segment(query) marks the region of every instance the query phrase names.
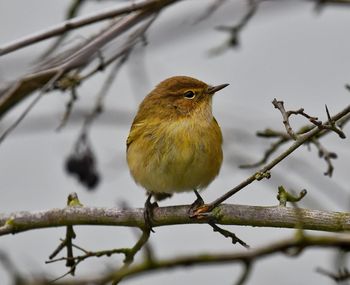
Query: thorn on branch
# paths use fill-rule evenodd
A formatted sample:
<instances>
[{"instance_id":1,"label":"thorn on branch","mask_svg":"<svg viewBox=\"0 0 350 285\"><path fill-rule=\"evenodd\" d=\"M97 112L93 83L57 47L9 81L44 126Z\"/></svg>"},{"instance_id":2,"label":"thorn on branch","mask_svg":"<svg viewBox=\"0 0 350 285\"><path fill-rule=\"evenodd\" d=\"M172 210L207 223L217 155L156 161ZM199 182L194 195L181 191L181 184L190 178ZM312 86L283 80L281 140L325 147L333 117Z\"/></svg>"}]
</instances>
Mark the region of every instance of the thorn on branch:
<instances>
[{"instance_id":1,"label":"thorn on branch","mask_svg":"<svg viewBox=\"0 0 350 285\"><path fill-rule=\"evenodd\" d=\"M306 194L307 194L307 190L303 189L304 190L300 191L299 195L297 196L294 194L287 192L283 186L279 186L278 189L278 193L277 198L279 201L281 206L285 207L288 201L289 202L295 203L298 202L302 199L303 199Z\"/></svg>"},{"instance_id":2,"label":"thorn on branch","mask_svg":"<svg viewBox=\"0 0 350 285\"><path fill-rule=\"evenodd\" d=\"M326 125L325 128L327 128L333 131L338 134L340 138L345 139L346 137L345 133L339 128L337 127L335 123L331 118L327 105L325 105L326 113L327 113L328 121L329 126Z\"/></svg>"}]
</instances>

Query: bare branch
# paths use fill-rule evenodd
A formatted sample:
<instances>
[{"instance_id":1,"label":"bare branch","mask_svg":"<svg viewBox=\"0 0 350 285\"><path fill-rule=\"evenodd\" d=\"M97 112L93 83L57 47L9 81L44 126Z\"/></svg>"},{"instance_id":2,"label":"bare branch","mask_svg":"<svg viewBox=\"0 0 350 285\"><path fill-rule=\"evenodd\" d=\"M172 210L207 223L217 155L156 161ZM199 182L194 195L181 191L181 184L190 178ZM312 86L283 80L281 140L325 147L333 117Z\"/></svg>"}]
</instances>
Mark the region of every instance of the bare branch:
<instances>
[{"instance_id":1,"label":"bare branch","mask_svg":"<svg viewBox=\"0 0 350 285\"><path fill-rule=\"evenodd\" d=\"M239 238L233 233L227 230L221 228L214 223L210 222L208 224L212 227L214 232L218 232L219 233L225 237L227 238L231 238L233 244L239 243L241 245L246 248L249 248L249 245Z\"/></svg>"},{"instance_id":2,"label":"bare branch","mask_svg":"<svg viewBox=\"0 0 350 285\"><path fill-rule=\"evenodd\" d=\"M77 16L79 12L83 6L86 2L86 0L73 0L68 8L66 15L66 20L69 20ZM68 35L68 31L66 31L61 34L49 48L40 56L39 60L45 59L46 58L51 54L58 48Z\"/></svg>"},{"instance_id":3,"label":"bare branch","mask_svg":"<svg viewBox=\"0 0 350 285\"><path fill-rule=\"evenodd\" d=\"M95 105L91 113L86 116L80 136L80 138L87 135L88 130L91 126L92 122L100 115L103 110L103 104L105 97L106 97L110 87L123 64L126 62L134 48L140 41L145 35L148 28L149 28L156 18L155 16L129 36L127 43L115 54L107 60L101 60L101 63L94 69L87 74L81 77L75 76L72 79L71 76L67 76L68 78L69 84L65 84L71 88L72 93L71 100L67 104L65 113L58 130L65 126L72 110L73 104L77 97L77 96L73 94L76 87L76 86L80 84L92 76L96 73L107 67L118 59L119 60L112 69L106 79L96 99ZM59 85L60 89L65 89L60 86Z\"/></svg>"},{"instance_id":4,"label":"bare branch","mask_svg":"<svg viewBox=\"0 0 350 285\"><path fill-rule=\"evenodd\" d=\"M313 117L305 113L303 108L297 109L299 110L294 110L286 111L284 107L284 103L285 102L274 99L272 102L275 108L276 108L280 111L283 118L283 123L285 126L287 132L290 136L292 139L296 140L297 136L294 132L291 126L289 121L289 117L292 115L301 115L308 119L310 122L317 126L323 125L322 124L321 120L319 122L317 117Z\"/></svg>"},{"instance_id":5,"label":"bare branch","mask_svg":"<svg viewBox=\"0 0 350 285\"><path fill-rule=\"evenodd\" d=\"M142 234L138 240L133 247L129 248L122 248L106 250L95 251L89 251L82 248L72 243L71 246L80 250L85 254L74 256L71 252L71 255L67 255L67 257L63 257L55 259L53 259L53 255L50 255L50 260L46 262L47 264L62 261L66 261L66 266L70 267L70 270L63 275L58 277L54 280L55 282L70 274L73 275L78 265L85 260L92 257L96 257L99 258L104 256L108 257L115 254L124 254L125 258L124 263L120 270L122 270L126 268L132 263L135 256L143 247L147 242L150 236L150 231L143 230ZM150 259L146 259L149 263L153 261ZM61 242L65 243L66 239Z\"/></svg>"},{"instance_id":6,"label":"bare branch","mask_svg":"<svg viewBox=\"0 0 350 285\"><path fill-rule=\"evenodd\" d=\"M288 142L292 139L288 133L268 129L265 130L256 132L258 137L267 138L278 138L278 140L272 143L269 148L265 151L264 155L260 160L255 163L251 164L246 164L239 166L242 168L252 168L261 166L266 163L271 156L284 144ZM350 119L350 113L349 113L337 121L338 128L342 129L345 125ZM297 135L301 135L306 133L310 131L315 125L305 125L299 129L296 133ZM323 132L314 137L318 140L330 132Z\"/></svg>"},{"instance_id":7,"label":"bare branch","mask_svg":"<svg viewBox=\"0 0 350 285\"><path fill-rule=\"evenodd\" d=\"M131 266L124 270L118 270L98 279L93 280L98 284L103 284L109 280L113 280L114 284L118 284L122 279L135 277L141 274L162 270L175 268L185 266L195 266L213 264L242 263L256 262L265 257L279 253L283 254L292 250L300 253L306 249L318 247L319 248L337 248L348 247L350 243L350 239L349 235L335 236L307 236L299 237L297 234L296 236L262 246L253 250L235 253L210 254L178 257L173 259L163 260L158 260L151 263L145 262ZM76 284L86 284L84 283L80 283L79 283L78 279Z\"/></svg>"},{"instance_id":8,"label":"bare branch","mask_svg":"<svg viewBox=\"0 0 350 285\"><path fill-rule=\"evenodd\" d=\"M239 23L233 26L219 26L215 28L219 31L227 32L229 35L229 39L223 45L216 48L213 48L210 53L214 55L215 55L226 50L228 48L226 47L234 48L239 46L239 36L241 32L247 25L256 13L258 9L258 6L262 0L246 0L248 7L246 12L240 20Z\"/></svg>"},{"instance_id":9,"label":"bare branch","mask_svg":"<svg viewBox=\"0 0 350 285\"><path fill-rule=\"evenodd\" d=\"M325 132L329 132L330 130L328 121L320 125L313 128L306 133L303 134L303 136L299 136L297 140L287 150L283 152L278 156L266 165L236 186L214 201L209 204L201 206L196 212L199 215L205 215L209 211L213 210L217 206L227 199L253 182L259 180L264 177L268 178L269 175L264 176L264 174L269 174L268 172L275 166L297 149L302 145L309 141L313 138L317 136L321 135ZM344 109L340 112L331 118L331 121L336 122L350 114L350 105Z\"/></svg>"},{"instance_id":10,"label":"bare branch","mask_svg":"<svg viewBox=\"0 0 350 285\"><path fill-rule=\"evenodd\" d=\"M222 204L218 208L201 219L191 219L188 214L191 205L154 208L153 227L180 224L203 224L213 220L216 224L231 225L242 225L260 227L273 227L294 228L298 223L298 215L303 216L303 229L335 232L350 231L350 213L333 212L305 209L299 209L300 213L296 213L295 209L290 207L270 206L270 207ZM126 209L87 207L70 207L34 212L29 212L25 211L6 214L0 214L0 236L42 228L46 228L73 225L105 225L122 226L144 228L145 224L143 213L143 208L131 209Z\"/></svg>"},{"instance_id":11,"label":"bare branch","mask_svg":"<svg viewBox=\"0 0 350 285\"><path fill-rule=\"evenodd\" d=\"M63 72L57 72L45 85L39 93L18 118L0 135L0 145L4 140L20 123L27 115L43 96L44 94L50 90L55 82L61 77L62 73Z\"/></svg>"},{"instance_id":12,"label":"bare branch","mask_svg":"<svg viewBox=\"0 0 350 285\"><path fill-rule=\"evenodd\" d=\"M219 9L219 7L223 5L227 0L213 0L213 1L207 8L203 14L199 17L198 18L194 23L195 24L196 24L208 18L209 17Z\"/></svg>"},{"instance_id":13,"label":"bare branch","mask_svg":"<svg viewBox=\"0 0 350 285\"><path fill-rule=\"evenodd\" d=\"M264 155L260 160L255 163L251 164L246 164L238 166L241 168L253 168L258 167L266 163L271 156L271 155L277 151L279 147L289 141L291 139L281 138L279 140L273 143L271 143L270 147L265 151Z\"/></svg>"},{"instance_id":14,"label":"bare branch","mask_svg":"<svg viewBox=\"0 0 350 285\"><path fill-rule=\"evenodd\" d=\"M337 158L337 154L333 152L328 151L317 139L313 139L311 142L317 147L319 155L319 157L324 158L324 159L326 162L328 167L326 172L324 172L324 175L331 177L333 173L334 167L331 160Z\"/></svg>"},{"instance_id":15,"label":"bare branch","mask_svg":"<svg viewBox=\"0 0 350 285\"><path fill-rule=\"evenodd\" d=\"M158 14L160 10L173 3L177 0L163 0L161 1L156 1L157 5L152 5L146 9L135 12L125 16L111 25L99 34L95 36L93 36L82 45L74 48L67 52L62 56L45 66L41 66L39 70L31 74L26 75L17 81L0 91L0 118L9 110L19 102L33 92L39 89L49 81L56 74L60 72L64 75L73 70L82 69L91 63L100 53L102 47L131 28L147 19L151 18L151 23L154 16ZM116 50L117 57L121 54ZM149 25L149 21L146 25L146 30ZM125 49L124 45L121 49Z\"/></svg>"},{"instance_id":16,"label":"bare branch","mask_svg":"<svg viewBox=\"0 0 350 285\"><path fill-rule=\"evenodd\" d=\"M40 79L43 75L45 78L44 84L46 84L43 89L36 98L20 116L0 137L0 143L4 140L9 133L18 125L42 96L44 91L46 92L49 88L51 88L54 82L63 75L73 69L84 66L88 63L92 56L95 55L102 46L134 25L153 15L155 12L150 11L142 11L137 14L132 14L113 25L106 31L69 56L56 66L37 73ZM29 86L28 91L23 92L22 79L11 88L0 96L0 116L2 115L10 108L20 100L24 98L41 85L36 84L31 81L28 82ZM145 32L154 19L153 17L144 27L139 30L140 33ZM130 51L130 47L126 52L127 55ZM138 37L141 34L137 34Z\"/></svg>"},{"instance_id":17,"label":"bare branch","mask_svg":"<svg viewBox=\"0 0 350 285\"><path fill-rule=\"evenodd\" d=\"M243 262L244 268L244 270L242 274L235 284L237 285L241 285L245 284L245 283L249 277L251 273L253 265L253 262L247 260Z\"/></svg>"},{"instance_id":18,"label":"bare branch","mask_svg":"<svg viewBox=\"0 0 350 285\"><path fill-rule=\"evenodd\" d=\"M68 31L111 18L127 14L136 11L144 9L148 9L153 7L157 5L160 6L164 6L181 0L161 0L161 4L159 0L144 0L137 3L133 2L123 7L118 6L114 8L110 8L106 11L100 11L94 14L87 16L79 18L68 20L56 26L37 33L32 35L27 36L23 38L7 44L0 46L0 56L1 56L19 49L27 46L47 39L51 37L59 35Z\"/></svg>"},{"instance_id":19,"label":"bare branch","mask_svg":"<svg viewBox=\"0 0 350 285\"><path fill-rule=\"evenodd\" d=\"M73 109L74 103L77 101L78 97L77 90L77 86L79 83L80 79L78 77L76 81L74 77L72 81L73 82L69 82L70 86L70 98L68 102L66 104L66 110L59 125L56 130L59 131L66 125ZM69 76L67 76L60 81L67 79L70 81L71 77ZM63 88L61 87L59 88L63 90Z\"/></svg>"}]
</instances>

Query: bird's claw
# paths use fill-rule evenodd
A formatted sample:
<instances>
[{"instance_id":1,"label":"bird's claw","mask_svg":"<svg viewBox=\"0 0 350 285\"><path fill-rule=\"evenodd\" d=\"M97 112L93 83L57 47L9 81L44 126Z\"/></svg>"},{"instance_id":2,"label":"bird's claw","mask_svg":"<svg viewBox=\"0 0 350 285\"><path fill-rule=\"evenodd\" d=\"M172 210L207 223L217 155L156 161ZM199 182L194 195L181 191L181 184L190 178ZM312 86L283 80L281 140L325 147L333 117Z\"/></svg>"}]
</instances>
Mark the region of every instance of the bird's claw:
<instances>
[{"instance_id":1,"label":"bird's claw","mask_svg":"<svg viewBox=\"0 0 350 285\"><path fill-rule=\"evenodd\" d=\"M190 218L203 219L207 217L210 213L210 206L207 204L203 204L196 207L194 207L194 203L193 203L190 208L189 211L189 216Z\"/></svg>"}]
</instances>

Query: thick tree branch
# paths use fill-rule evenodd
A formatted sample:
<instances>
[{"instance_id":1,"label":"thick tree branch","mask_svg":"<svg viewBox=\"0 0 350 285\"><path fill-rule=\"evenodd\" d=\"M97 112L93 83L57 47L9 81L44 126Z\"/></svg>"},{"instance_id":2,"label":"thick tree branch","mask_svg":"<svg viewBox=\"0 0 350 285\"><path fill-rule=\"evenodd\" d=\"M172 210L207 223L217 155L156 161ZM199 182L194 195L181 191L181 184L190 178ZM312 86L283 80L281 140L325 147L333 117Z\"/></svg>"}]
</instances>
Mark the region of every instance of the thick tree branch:
<instances>
[{"instance_id":1,"label":"thick tree branch","mask_svg":"<svg viewBox=\"0 0 350 285\"><path fill-rule=\"evenodd\" d=\"M336 232L350 231L350 213L333 212L305 209L298 209L298 214L295 209L290 207L272 206L268 207L226 204L222 204L206 216L201 219L191 219L188 214L191 205L186 205L154 208L154 227L179 224L198 224L213 221L218 224L233 225L241 225L259 227L268 227L293 228L300 224L300 217L302 217L302 225L303 229ZM67 207L60 209L56 209L33 212L22 211L6 214L4 213L0 214L0 235L6 235L41 228L46 228L73 225L90 225L121 226L145 228L143 212L144 208L128 209L121 210L114 208L80 207Z\"/></svg>"}]
</instances>

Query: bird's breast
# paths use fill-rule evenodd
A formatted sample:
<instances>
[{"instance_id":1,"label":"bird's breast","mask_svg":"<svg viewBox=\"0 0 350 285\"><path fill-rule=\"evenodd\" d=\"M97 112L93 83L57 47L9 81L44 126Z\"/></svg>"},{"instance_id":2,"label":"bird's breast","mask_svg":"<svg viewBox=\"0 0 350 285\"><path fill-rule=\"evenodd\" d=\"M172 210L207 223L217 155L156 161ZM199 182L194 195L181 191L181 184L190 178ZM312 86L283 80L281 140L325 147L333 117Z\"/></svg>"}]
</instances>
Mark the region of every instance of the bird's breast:
<instances>
[{"instance_id":1,"label":"bird's breast","mask_svg":"<svg viewBox=\"0 0 350 285\"><path fill-rule=\"evenodd\" d=\"M140 184L148 190L152 192L179 192L206 187L218 174L222 161L222 137L220 129L214 118L211 121L179 120L172 122L162 121L155 125L151 126L145 126L139 139L130 145L128 152L128 161L131 172L136 182Z\"/></svg>"}]
</instances>

